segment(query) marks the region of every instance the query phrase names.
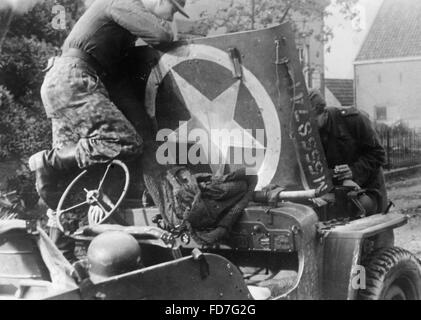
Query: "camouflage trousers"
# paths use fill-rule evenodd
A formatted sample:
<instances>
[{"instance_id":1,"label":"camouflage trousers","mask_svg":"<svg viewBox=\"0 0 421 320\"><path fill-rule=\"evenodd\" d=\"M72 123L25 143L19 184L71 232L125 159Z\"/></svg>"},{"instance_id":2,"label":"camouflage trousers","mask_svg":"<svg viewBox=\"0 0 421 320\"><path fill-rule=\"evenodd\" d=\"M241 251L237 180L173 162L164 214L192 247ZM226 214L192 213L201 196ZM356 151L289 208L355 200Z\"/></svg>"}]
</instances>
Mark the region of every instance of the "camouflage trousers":
<instances>
[{"instance_id":1,"label":"camouflage trousers","mask_svg":"<svg viewBox=\"0 0 421 320\"><path fill-rule=\"evenodd\" d=\"M92 68L80 59L68 57L64 58L56 58L54 64L47 74L41 89L41 95L47 116L52 120L53 148L61 148L67 145L76 145L76 159L80 168L83 169L95 164L105 163L112 159L117 158L129 161L142 153L143 141L133 126L123 114L111 100L105 87ZM56 227L56 216L54 210L48 210L49 227Z\"/></svg>"},{"instance_id":2,"label":"camouflage trousers","mask_svg":"<svg viewBox=\"0 0 421 320\"><path fill-rule=\"evenodd\" d=\"M111 101L104 85L93 70L84 62L77 58L66 57L57 59L47 74L41 89L41 95L47 116L52 120L53 132L53 148L60 148L69 144L76 144L76 158L80 168L86 168L94 164L105 163L114 158L130 159L141 154L143 141L133 126L123 114Z\"/></svg>"}]
</instances>

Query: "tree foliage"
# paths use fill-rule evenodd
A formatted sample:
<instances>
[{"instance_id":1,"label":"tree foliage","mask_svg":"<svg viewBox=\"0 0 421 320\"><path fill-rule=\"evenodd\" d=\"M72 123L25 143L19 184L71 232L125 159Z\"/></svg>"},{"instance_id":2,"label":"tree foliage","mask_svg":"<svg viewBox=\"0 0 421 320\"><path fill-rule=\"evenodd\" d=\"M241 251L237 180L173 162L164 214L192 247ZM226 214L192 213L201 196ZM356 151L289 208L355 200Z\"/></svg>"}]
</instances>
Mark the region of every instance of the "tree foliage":
<instances>
[{"instance_id":1,"label":"tree foliage","mask_svg":"<svg viewBox=\"0 0 421 320\"><path fill-rule=\"evenodd\" d=\"M40 90L44 77L43 70L46 66L49 58L59 53L62 43L84 9L84 4L82 0L62 0L58 2L53 0L46 0L37 4L26 14L14 16L2 48L0 52L0 93L1 97L0 106L1 117L0 126L2 132L0 136L0 158L15 157L27 158L31 154L49 146L51 138L50 129L50 123L45 116L40 95ZM57 30L53 28L51 22L54 16L52 8L56 3L66 7L66 22L67 28L63 30Z\"/></svg>"},{"instance_id":2,"label":"tree foliage","mask_svg":"<svg viewBox=\"0 0 421 320\"><path fill-rule=\"evenodd\" d=\"M304 23L322 19L330 14L327 8L331 1L329 0L231 0L212 13L204 11L200 14L200 24L199 28L205 28L208 32L223 29L228 33L263 28L286 21L290 21L297 32L303 28L297 22ZM359 0L333 0L339 6L344 17L350 19L355 18L355 13L353 7ZM315 36L321 41L328 41L333 35L332 30L326 27L322 30L306 30L307 33L318 32ZM203 0L193 0L194 3Z\"/></svg>"},{"instance_id":3,"label":"tree foliage","mask_svg":"<svg viewBox=\"0 0 421 320\"><path fill-rule=\"evenodd\" d=\"M42 111L42 106L40 101L26 102L20 103L16 102L12 94L5 88L0 86L0 112L2 116L0 119L0 158L27 158L31 155L39 151L50 147L51 131L49 123ZM29 103L29 106L22 103Z\"/></svg>"},{"instance_id":4,"label":"tree foliage","mask_svg":"<svg viewBox=\"0 0 421 320\"><path fill-rule=\"evenodd\" d=\"M50 57L58 54L61 46L74 24L84 11L85 8L83 0L46 0L36 4L28 13L21 15L15 15L12 21L0 55L0 85L4 86L19 100L25 96L27 100L40 101L39 92L43 79L43 75L42 71L45 67L47 62ZM54 17L53 8L57 4L62 5L66 10L66 30L58 30L53 28L52 23Z\"/></svg>"},{"instance_id":5,"label":"tree foliage","mask_svg":"<svg viewBox=\"0 0 421 320\"><path fill-rule=\"evenodd\" d=\"M46 66L49 58L59 53L62 43L85 8L82 0L47 0L40 2L25 14L14 16L0 52L0 160L11 159L15 160L22 164L13 177L8 180L6 188L10 191L15 190L24 199L26 204L34 204L38 200L34 187L34 176L29 171L26 164L29 156L41 150L51 148L51 123L46 117L40 95L40 90L44 77L43 70ZM56 30L51 25L54 15L52 8L56 4L63 5L66 9L66 30Z\"/></svg>"},{"instance_id":6,"label":"tree foliage","mask_svg":"<svg viewBox=\"0 0 421 320\"><path fill-rule=\"evenodd\" d=\"M42 71L45 67L49 58L55 54L56 50L54 46L47 42L38 40L34 35L29 38L24 37L11 37L6 40L0 54L0 84L7 88L16 98L20 99L26 97L36 101L40 99L39 92L43 79L44 75Z\"/></svg>"},{"instance_id":7,"label":"tree foliage","mask_svg":"<svg viewBox=\"0 0 421 320\"><path fill-rule=\"evenodd\" d=\"M49 43L59 48L77 20L81 15L85 9L84 1L80 0L61 0L57 1L53 0L44 0L32 8L32 10L22 15L15 15L12 21L9 32L9 36L25 37L28 38L34 37ZM53 12L53 6L58 4L64 7L66 11L66 30L58 30L52 27L52 22L55 14Z\"/></svg>"}]
</instances>

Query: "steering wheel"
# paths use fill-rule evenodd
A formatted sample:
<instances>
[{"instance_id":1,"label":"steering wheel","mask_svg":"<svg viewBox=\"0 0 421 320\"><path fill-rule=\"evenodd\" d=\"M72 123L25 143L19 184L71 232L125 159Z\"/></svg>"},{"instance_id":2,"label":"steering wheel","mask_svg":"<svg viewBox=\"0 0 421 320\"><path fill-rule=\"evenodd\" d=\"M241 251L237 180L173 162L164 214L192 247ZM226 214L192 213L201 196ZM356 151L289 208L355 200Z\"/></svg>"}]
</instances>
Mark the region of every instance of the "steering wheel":
<instances>
[{"instance_id":1,"label":"steering wheel","mask_svg":"<svg viewBox=\"0 0 421 320\"><path fill-rule=\"evenodd\" d=\"M76 212L81 209L86 207L88 210L88 222L90 227L101 224L109 218L119 207L127 193L130 182L130 176L128 168L121 160L112 160L106 167L105 172L99 182L98 187L91 190L88 190L85 186L83 189L84 194L79 195L86 200L79 203L68 207L64 205L73 193L75 195L76 185L86 178L89 172L89 169L85 170L76 177L68 186L61 197L56 211L57 217L57 227L63 232L68 235L70 232L64 228L62 222L63 214ZM116 201L113 202L109 196L104 191L104 183L110 171L113 167L120 167L124 173L124 185Z\"/></svg>"}]
</instances>

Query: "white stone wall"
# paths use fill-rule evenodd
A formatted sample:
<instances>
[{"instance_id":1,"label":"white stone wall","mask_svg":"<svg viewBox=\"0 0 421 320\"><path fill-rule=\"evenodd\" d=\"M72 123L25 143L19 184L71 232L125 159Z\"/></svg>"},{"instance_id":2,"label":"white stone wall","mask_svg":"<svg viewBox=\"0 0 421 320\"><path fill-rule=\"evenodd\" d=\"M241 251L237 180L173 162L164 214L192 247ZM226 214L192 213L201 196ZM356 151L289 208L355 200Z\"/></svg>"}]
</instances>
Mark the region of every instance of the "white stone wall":
<instances>
[{"instance_id":1,"label":"white stone wall","mask_svg":"<svg viewBox=\"0 0 421 320\"><path fill-rule=\"evenodd\" d=\"M366 111L374 121L376 119L376 107L387 107L387 119L384 123L392 124L398 121L402 121L413 127L421 127L421 57L419 60L405 61L400 61L366 64L355 65L356 101L356 106L361 109Z\"/></svg>"}]
</instances>

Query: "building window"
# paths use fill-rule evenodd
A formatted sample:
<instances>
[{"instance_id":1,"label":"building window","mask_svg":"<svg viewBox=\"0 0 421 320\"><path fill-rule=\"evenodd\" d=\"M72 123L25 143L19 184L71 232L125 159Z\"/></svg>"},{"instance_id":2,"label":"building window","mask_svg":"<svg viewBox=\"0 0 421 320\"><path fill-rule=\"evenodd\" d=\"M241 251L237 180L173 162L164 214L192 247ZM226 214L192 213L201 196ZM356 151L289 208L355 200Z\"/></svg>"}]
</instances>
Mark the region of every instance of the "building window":
<instances>
[{"instance_id":1,"label":"building window","mask_svg":"<svg viewBox=\"0 0 421 320\"><path fill-rule=\"evenodd\" d=\"M310 46L308 45L299 44L297 47L298 47L299 59L301 64L303 68L307 66L309 62L309 56Z\"/></svg>"},{"instance_id":2,"label":"building window","mask_svg":"<svg viewBox=\"0 0 421 320\"><path fill-rule=\"evenodd\" d=\"M299 58L307 86L309 87L313 87L312 81L312 77L311 73L312 73L310 66L310 61L309 57L310 47L309 45L304 45L300 44L299 46L298 44L298 50Z\"/></svg>"},{"instance_id":3,"label":"building window","mask_svg":"<svg viewBox=\"0 0 421 320\"><path fill-rule=\"evenodd\" d=\"M305 55L304 48L300 47L299 49L298 47L299 59L302 67L304 67L306 62L305 59Z\"/></svg>"},{"instance_id":4,"label":"building window","mask_svg":"<svg viewBox=\"0 0 421 320\"><path fill-rule=\"evenodd\" d=\"M375 110L375 116L377 121L386 121L387 119L387 108L385 107L376 107Z\"/></svg>"},{"instance_id":5,"label":"building window","mask_svg":"<svg viewBox=\"0 0 421 320\"><path fill-rule=\"evenodd\" d=\"M322 75L319 70L314 70L312 73L312 87L315 88L321 88L322 84L321 78L322 80Z\"/></svg>"}]
</instances>

